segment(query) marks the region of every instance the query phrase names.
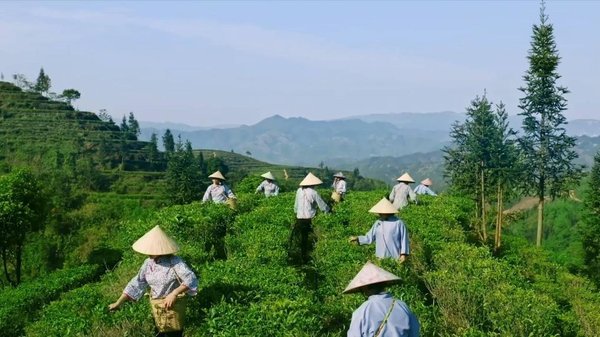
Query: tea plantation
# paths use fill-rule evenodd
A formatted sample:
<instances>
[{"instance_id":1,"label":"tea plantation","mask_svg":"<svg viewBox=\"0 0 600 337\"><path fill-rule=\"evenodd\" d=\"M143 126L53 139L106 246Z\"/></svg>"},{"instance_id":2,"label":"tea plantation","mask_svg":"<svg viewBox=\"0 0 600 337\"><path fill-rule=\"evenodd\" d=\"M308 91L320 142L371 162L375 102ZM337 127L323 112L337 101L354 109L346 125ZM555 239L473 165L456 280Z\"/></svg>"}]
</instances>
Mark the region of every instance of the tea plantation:
<instances>
[{"instance_id":1,"label":"tea plantation","mask_svg":"<svg viewBox=\"0 0 600 337\"><path fill-rule=\"evenodd\" d=\"M195 203L161 209L142 220L123 221L117 224L105 243L105 251L122 252L122 258L114 268L103 265L89 265L57 271L39 281L27 282L14 289L0 291L0 336L153 336L153 324L146 296L138 303L128 302L118 312L110 313L106 307L119 296L126 283L136 274L145 257L130 249L131 244L157 223L181 245L180 254L197 273L200 283L198 295L189 302L186 336L345 336L352 313L364 300L360 295L341 295L342 290L368 259L401 277L403 282L390 288L393 294L407 303L421 321L421 336L600 336L600 295L587 279L569 273L565 268L550 262L542 251L519 239L507 236L504 251L493 257L488 247L477 245L469 241L469 224L473 206L467 200L449 196L421 199L419 203L402 210L400 216L408 226L411 240L412 256L402 265L390 260L377 261L374 257L374 246L352 246L346 239L351 235L364 234L376 219L368 211L387 191L368 192L353 192L330 214L320 214L313 220L318 238L311 264L301 268L288 266L286 245L294 220L292 192L266 199L251 194L240 194L237 212L220 205Z\"/></svg>"}]
</instances>

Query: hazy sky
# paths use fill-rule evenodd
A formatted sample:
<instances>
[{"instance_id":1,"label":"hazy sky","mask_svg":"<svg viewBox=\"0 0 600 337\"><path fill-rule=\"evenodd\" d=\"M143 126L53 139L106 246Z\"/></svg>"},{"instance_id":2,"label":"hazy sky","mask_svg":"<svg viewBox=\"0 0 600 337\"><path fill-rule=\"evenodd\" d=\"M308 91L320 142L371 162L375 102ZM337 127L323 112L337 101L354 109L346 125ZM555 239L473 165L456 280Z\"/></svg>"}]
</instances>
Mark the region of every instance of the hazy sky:
<instances>
[{"instance_id":1,"label":"hazy sky","mask_svg":"<svg viewBox=\"0 0 600 337\"><path fill-rule=\"evenodd\" d=\"M53 91L60 92L66 88L77 88L83 96L76 104L80 109L95 112L104 108L118 120L132 110L140 121L177 122L201 126L228 124L253 124L271 115L302 116L311 119L331 119L360 114L406 112L463 111L472 99L486 89L491 101L504 101L510 114L516 114L523 74L527 68L527 56L533 24L539 22L539 3L535 1L297 1L207 1L159 2L75 1L61 2L1 1L0 6L0 70L8 80L17 72L34 81L42 65L52 80ZM569 88L567 118L600 118L597 81L600 77L600 1L548 1L546 5L562 61L559 67L561 83Z\"/></svg>"}]
</instances>

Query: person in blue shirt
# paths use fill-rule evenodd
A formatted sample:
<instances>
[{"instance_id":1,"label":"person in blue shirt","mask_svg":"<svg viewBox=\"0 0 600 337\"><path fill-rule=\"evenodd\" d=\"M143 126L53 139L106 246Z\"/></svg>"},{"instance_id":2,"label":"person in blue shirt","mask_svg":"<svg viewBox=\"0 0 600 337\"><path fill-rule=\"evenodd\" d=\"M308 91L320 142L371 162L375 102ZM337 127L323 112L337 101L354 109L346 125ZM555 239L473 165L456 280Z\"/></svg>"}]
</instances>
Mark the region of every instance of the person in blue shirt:
<instances>
[{"instance_id":1,"label":"person in blue shirt","mask_svg":"<svg viewBox=\"0 0 600 337\"><path fill-rule=\"evenodd\" d=\"M414 189L415 194L420 195L430 195L435 196L438 195L429 188L432 184L432 179L428 178L424 180Z\"/></svg>"},{"instance_id":2,"label":"person in blue shirt","mask_svg":"<svg viewBox=\"0 0 600 337\"><path fill-rule=\"evenodd\" d=\"M379 219L374 223L369 231L363 236L351 236L348 241L362 245L374 243L375 241L376 247L375 255L379 258L393 258L403 262L410 253L408 232L403 221L394 215L398 212L391 202L384 198L368 211L379 214Z\"/></svg>"},{"instance_id":3,"label":"person in blue shirt","mask_svg":"<svg viewBox=\"0 0 600 337\"><path fill-rule=\"evenodd\" d=\"M400 281L400 278L368 261L353 279L346 288L343 293L347 294L350 293L362 292L367 298L365 302L353 312L350 326L346 336L350 337L419 337L420 333L420 324L417 318L410 310L404 302L394 298L392 295L385 291L386 286Z\"/></svg>"}]
</instances>

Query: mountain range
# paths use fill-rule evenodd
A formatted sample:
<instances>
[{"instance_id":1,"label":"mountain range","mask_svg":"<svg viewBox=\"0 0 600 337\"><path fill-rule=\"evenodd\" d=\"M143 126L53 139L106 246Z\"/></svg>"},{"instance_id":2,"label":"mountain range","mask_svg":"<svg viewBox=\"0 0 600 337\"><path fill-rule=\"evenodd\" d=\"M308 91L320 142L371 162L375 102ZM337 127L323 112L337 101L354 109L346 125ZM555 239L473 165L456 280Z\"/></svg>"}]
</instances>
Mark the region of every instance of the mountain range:
<instances>
[{"instance_id":1,"label":"mountain range","mask_svg":"<svg viewBox=\"0 0 600 337\"><path fill-rule=\"evenodd\" d=\"M400 113L359 115L342 119L314 121L299 117L285 118L276 114L253 125L247 125L205 128L168 124L140 122L142 133L140 139L149 139L152 133L156 133L160 138L168 127L175 136L180 135L183 140L189 140L194 148L215 149L246 154L263 161L288 165L316 166L324 165L334 169L349 169L358 168L364 176L381 179L390 183L404 171L414 172L417 180L428 176L441 182L442 148L450 142L449 131L454 122L464 122L465 114L447 111L431 113ZM576 119L569 122L566 126L567 133L576 136L582 136L579 142L580 163L590 164L600 139L600 120L586 119ZM509 117L509 123L516 130L520 130L521 118L513 115Z\"/></svg>"}]
</instances>

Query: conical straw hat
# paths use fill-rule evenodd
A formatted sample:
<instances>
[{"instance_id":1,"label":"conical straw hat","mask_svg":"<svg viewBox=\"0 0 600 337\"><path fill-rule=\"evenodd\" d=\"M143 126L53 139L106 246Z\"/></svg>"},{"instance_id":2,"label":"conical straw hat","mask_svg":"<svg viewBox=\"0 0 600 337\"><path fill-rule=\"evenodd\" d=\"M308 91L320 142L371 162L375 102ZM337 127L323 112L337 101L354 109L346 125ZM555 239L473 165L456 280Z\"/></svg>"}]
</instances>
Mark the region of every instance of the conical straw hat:
<instances>
[{"instance_id":1,"label":"conical straw hat","mask_svg":"<svg viewBox=\"0 0 600 337\"><path fill-rule=\"evenodd\" d=\"M371 262L367 261L358 274L351 281L343 292L344 293L351 293L359 291L363 287L368 285L379 284L387 284L396 282L401 281L399 277L377 266Z\"/></svg>"},{"instance_id":2,"label":"conical straw hat","mask_svg":"<svg viewBox=\"0 0 600 337\"><path fill-rule=\"evenodd\" d=\"M214 178L222 180L226 180L225 178L220 171L217 171L207 177L212 178Z\"/></svg>"},{"instance_id":3,"label":"conical straw hat","mask_svg":"<svg viewBox=\"0 0 600 337\"><path fill-rule=\"evenodd\" d=\"M384 197L375 205L369 210L370 213L385 214L393 214L398 212L398 211L389 200Z\"/></svg>"},{"instance_id":4,"label":"conical straw hat","mask_svg":"<svg viewBox=\"0 0 600 337\"><path fill-rule=\"evenodd\" d=\"M152 229L145 234L135 242L132 246L133 249L138 252L147 255L165 255L172 254L176 253L179 249L178 245L157 225Z\"/></svg>"},{"instance_id":5,"label":"conical straw hat","mask_svg":"<svg viewBox=\"0 0 600 337\"><path fill-rule=\"evenodd\" d=\"M300 182L299 186L313 186L317 185L322 184L322 181L317 177L311 173L309 172L305 178Z\"/></svg>"},{"instance_id":6,"label":"conical straw hat","mask_svg":"<svg viewBox=\"0 0 600 337\"><path fill-rule=\"evenodd\" d=\"M344 179L346 178L343 174L342 172L339 172L335 174L334 173L333 177L336 177Z\"/></svg>"},{"instance_id":7,"label":"conical straw hat","mask_svg":"<svg viewBox=\"0 0 600 337\"><path fill-rule=\"evenodd\" d=\"M414 181L412 177L407 173L404 173L403 175L398 178L397 177L397 181L405 182L414 183Z\"/></svg>"},{"instance_id":8,"label":"conical straw hat","mask_svg":"<svg viewBox=\"0 0 600 337\"><path fill-rule=\"evenodd\" d=\"M269 170L269 172L262 174L261 177L265 177L263 178L271 180L276 180L272 173Z\"/></svg>"},{"instance_id":9,"label":"conical straw hat","mask_svg":"<svg viewBox=\"0 0 600 337\"><path fill-rule=\"evenodd\" d=\"M426 180L421 181L421 184L428 186L431 186L432 184L432 180L429 178L424 179Z\"/></svg>"}]
</instances>

